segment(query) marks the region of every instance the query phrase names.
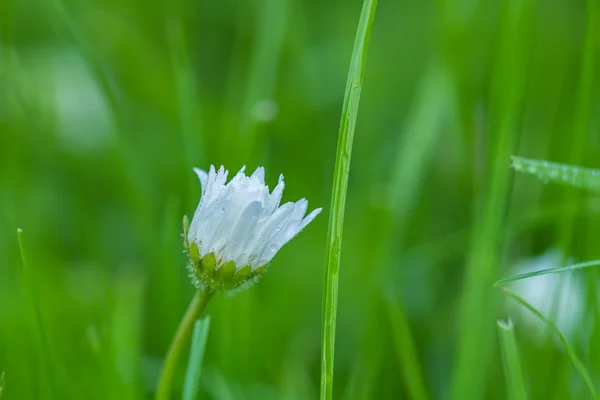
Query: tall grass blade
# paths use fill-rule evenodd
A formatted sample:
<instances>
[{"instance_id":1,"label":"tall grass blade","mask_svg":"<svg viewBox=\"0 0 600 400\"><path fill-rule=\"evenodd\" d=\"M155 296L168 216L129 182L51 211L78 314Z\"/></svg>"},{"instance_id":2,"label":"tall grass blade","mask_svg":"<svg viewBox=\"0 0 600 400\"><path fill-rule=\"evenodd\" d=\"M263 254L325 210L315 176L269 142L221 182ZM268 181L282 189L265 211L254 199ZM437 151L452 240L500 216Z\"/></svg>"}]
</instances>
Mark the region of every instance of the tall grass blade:
<instances>
[{"instance_id":1,"label":"tall grass blade","mask_svg":"<svg viewBox=\"0 0 600 400\"><path fill-rule=\"evenodd\" d=\"M567 272L582 269L598 266L600 266L600 260L594 260L557 268L547 269L536 271L520 274L498 280L494 285L496 287L505 285L511 282L530 278L538 276Z\"/></svg>"},{"instance_id":2,"label":"tall grass blade","mask_svg":"<svg viewBox=\"0 0 600 400\"><path fill-rule=\"evenodd\" d=\"M550 320L546 317L538 310L521 297L507 288L502 288L507 295L515 300L522 305L542 321L555 332L564 347L574 366L588 388L591 394L594 399L600 399L595 388L590 375L584 364L580 360L573 349L568 342L566 338L557 327L554 322Z\"/></svg>"},{"instance_id":3,"label":"tall grass blade","mask_svg":"<svg viewBox=\"0 0 600 400\"><path fill-rule=\"evenodd\" d=\"M498 330L502 355L503 364L509 393L512 400L527 400L527 394L523 378L521 365L519 357L518 349L514 332L514 324L510 319L507 321L497 321Z\"/></svg>"},{"instance_id":4,"label":"tall grass blade","mask_svg":"<svg viewBox=\"0 0 600 400\"><path fill-rule=\"evenodd\" d=\"M355 125L357 116L369 38L377 4L377 0L364 0L357 31L347 80L339 132L335 165L327 243L323 298L322 325L321 360L321 375L320 398L328 400L332 398L335 336L338 294L338 285L344 214L349 172Z\"/></svg>"},{"instance_id":5,"label":"tall grass blade","mask_svg":"<svg viewBox=\"0 0 600 400\"><path fill-rule=\"evenodd\" d=\"M239 131L240 135L239 140L242 145L238 150L245 155L252 155L261 149L259 131L261 119L261 105L270 104L275 96L276 81L279 73L280 64L288 27L288 22L292 2L288 0L261 0L257 17L255 42L253 45L246 83Z\"/></svg>"},{"instance_id":6,"label":"tall grass blade","mask_svg":"<svg viewBox=\"0 0 600 400\"><path fill-rule=\"evenodd\" d=\"M111 335L111 347L114 367L119 375L121 383L120 387L115 387L113 395L123 399L135 399L140 397L140 367L139 362L142 352L142 314L144 299L144 279L140 274L134 271L126 271L117 282L116 295L112 318Z\"/></svg>"},{"instance_id":7,"label":"tall grass blade","mask_svg":"<svg viewBox=\"0 0 600 400\"><path fill-rule=\"evenodd\" d=\"M390 317L394 339L394 348L402 370L404 381L411 399L416 400L427 400L429 397L426 384L422 374L422 369L420 364L414 339L406 315L402 306L394 302L390 299L386 298Z\"/></svg>"},{"instance_id":8,"label":"tall grass blade","mask_svg":"<svg viewBox=\"0 0 600 400\"><path fill-rule=\"evenodd\" d=\"M194 75L194 71L187 51L184 30L182 24L174 21L168 24L167 29L167 34L169 50L175 83L179 115L179 122L183 145L183 152L185 155L185 168L187 172L200 161L205 162L204 146L202 146L202 137L203 133L202 124L202 116L199 96L197 92L197 83Z\"/></svg>"},{"instance_id":9,"label":"tall grass blade","mask_svg":"<svg viewBox=\"0 0 600 400\"><path fill-rule=\"evenodd\" d=\"M596 169L586 168L543 160L528 159L522 157L514 156L512 160L512 167L517 171L535 176L543 181L544 183L553 182L595 191L600 191L600 169Z\"/></svg>"},{"instance_id":10,"label":"tall grass blade","mask_svg":"<svg viewBox=\"0 0 600 400\"><path fill-rule=\"evenodd\" d=\"M444 64L435 63L424 75L413 106L409 115L397 148L390 187L389 218L383 218L380 225L383 232L388 233L382 239L385 243L382 265L389 266L394 265L398 255L398 244L402 242L407 233L412 209L417 201L425 183L424 175L428 172L439 139L443 131L443 127L453 106L453 95L450 80ZM428 394L409 321L404 311L402 303L387 296L384 301L388 306L394 339L395 351L405 384L411 398L417 400L428 399Z\"/></svg>"},{"instance_id":11,"label":"tall grass blade","mask_svg":"<svg viewBox=\"0 0 600 400\"><path fill-rule=\"evenodd\" d=\"M55 389L52 382L52 366L49 342L45 331L39 302L31 271L29 268L25 240L23 230L19 228L17 232L19 246L23 270L23 275L26 293L31 308L33 312L33 319L35 334L39 343L45 375L44 380L49 379L49 383L44 382L44 387L40 390L48 392L45 394L51 398L55 398Z\"/></svg>"},{"instance_id":12,"label":"tall grass blade","mask_svg":"<svg viewBox=\"0 0 600 400\"><path fill-rule=\"evenodd\" d=\"M210 316L203 317L195 322L191 345L190 357L189 360L184 385L183 396L183 400L193 400L197 399L200 385L200 380L205 349L210 326Z\"/></svg>"},{"instance_id":13,"label":"tall grass blade","mask_svg":"<svg viewBox=\"0 0 600 400\"><path fill-rule=\"evenodd\" d=\"M503 244L503 233L509 186L509 175L506 167L517 144L528 77L526 72L530 53L531 21L534 14L533 3L529 0L503 2L497 59L493 76L490 102L489 141L486 157L485 185L478 194L475 216L460 308L459 348L453 373L452 398L456 400L469 399L475 400L484 398L488 375L487 368L490 363L481 360L493 360L491 351L493 340L493 317L495 305L493 296L486 287L492 286Z\"/></svg>"}]
</instances>

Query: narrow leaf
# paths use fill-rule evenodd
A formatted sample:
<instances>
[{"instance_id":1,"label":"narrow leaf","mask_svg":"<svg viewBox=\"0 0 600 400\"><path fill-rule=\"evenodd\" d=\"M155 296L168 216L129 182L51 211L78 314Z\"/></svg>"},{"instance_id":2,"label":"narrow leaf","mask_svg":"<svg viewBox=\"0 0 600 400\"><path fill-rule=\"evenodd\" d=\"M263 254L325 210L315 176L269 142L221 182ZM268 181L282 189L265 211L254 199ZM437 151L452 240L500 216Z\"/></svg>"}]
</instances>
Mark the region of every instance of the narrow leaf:
<instances>
[{"instance_id":1,"label":"narrow leaf","mask_svg":"<svg viewBox=\"0 0 600 400\"><path fill-rule=\"evenodd\" d=\"M551 182L568 185L595 191L600 191L600 169L594 169L552 162L544 160L536 160L513 156L511 166L517 171L532 175L537 177L546 183Z\"/></svg>"},{"instance_id":2,"label":"narrow leaf","mask_svg":"<svg viewBox=\"0 0 600 400\"><path fill-rule=\"evenodd\" d=\"M321 357L321 375L320 398L324 400L332 399L336 314L337 316L338 285L342 240L343 225L350 164L354 133L357 116L369 38L377 4L377 0L364 0L356 35L346 86L336 153L327 244L323 295Z\"/></svg>"},{"instance_id":3,"label":"narrow leaf","mask_svg":"<svg viewBox=\"0 0 600 400\"><path fill-rule=\"evenodd\" d=\"M520 274L502 279L494 283L495 287L503 286L511 282L530 278L538 276L567 272L596 266L600 266L600 260L594 260L580 263L567 266L556 268L547 269L536 271Z\"/></svg>"},{"instance_id":4,"label":"narrow leaf","mask_svg":"<svg viewBox=\"0 0 600 400\"><path fill-rule=\"evenodd\" d=\"M527 400L525 385L523 379L521 366L519 358L518 349L514 332L514 325L510 319L506 322L502 321L497 321L498 330L502 354L502 358L508 389L511 399L516 400Z\"/></svg>"},{"instance_id":5,"label":"narrow leaf","mask_svg":"<svg viewBox=\"0 0 600 400\"><path fill-rule=\"evenodd\" d=\"M203 317L195 322L191 346L190 356L187 369L182 400L197 400L203 361L210 324L210 316Z\"/></svg>"},{"instance_id":6,"label":"narrow leaf","mask_svg":"<svg viewBox=\"0 0 600 400\"><path fill-rule=\"evenodd\" d=\"M515 293L506 288L503 288L504 292L523 306L535 315L556 333L580 376L588 388L594 400L595 399L599 399L598 393L596 391L589 373L584 364L580 360L568 342L565 336L560 331L553 321L552 321L545 316L538 310L521 297Z\"/></svg>"}]
</instances>

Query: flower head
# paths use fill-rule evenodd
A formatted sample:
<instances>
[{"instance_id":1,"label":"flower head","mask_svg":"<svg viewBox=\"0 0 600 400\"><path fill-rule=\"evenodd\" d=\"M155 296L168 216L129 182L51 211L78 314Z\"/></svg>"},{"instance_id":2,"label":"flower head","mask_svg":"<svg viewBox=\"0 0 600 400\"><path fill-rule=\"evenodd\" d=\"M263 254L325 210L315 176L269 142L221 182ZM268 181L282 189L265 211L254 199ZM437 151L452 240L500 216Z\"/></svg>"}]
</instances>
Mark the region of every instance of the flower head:
<instances>
[{"instance_id":1,"label":"flower head","mask_svg":"<svg viewBox=\"0 0 600 400\"><path fill-rule=\"evenodd\" d=\"M593 326L593 320L590 320L586 311L586 291L581 275L574 272L567 272L559 274L549 274L516 281L512 283L512 289L538 310L545 316L553 321L559 329L569 340L586 342ZM523 261L519 266L516 273L526 273L541 270L557 268L563 265L563 253L559 250L548 250L543 255ZM542 342L549 332L546 326L535 316L517 304L511 303L518 308L520 317L534 338Z\"/></svg>"},{"instance_id":2,"label":"flower head","mask_svg":"<svg viewBox=\"0 0 600 400\"><path fill-rule=\"evenodd\" d=\"M186 250L190 258L192 277L196 286L213 290L230 290L254 281L265 271L268 264L282 247L295 236L321 212L321 208L316 209L305 217L309 202L305 199L280 205L284 187L283 175L271 193L264 180L264 167L257 168L252 175L246 176L244 167L226 184L228 173L222 165L217 172L212 164L208 173L199 169L194 169L200 180L202 191L201 199L189 227L184 222L184 239Z\"/></svg>"}]
</instances>

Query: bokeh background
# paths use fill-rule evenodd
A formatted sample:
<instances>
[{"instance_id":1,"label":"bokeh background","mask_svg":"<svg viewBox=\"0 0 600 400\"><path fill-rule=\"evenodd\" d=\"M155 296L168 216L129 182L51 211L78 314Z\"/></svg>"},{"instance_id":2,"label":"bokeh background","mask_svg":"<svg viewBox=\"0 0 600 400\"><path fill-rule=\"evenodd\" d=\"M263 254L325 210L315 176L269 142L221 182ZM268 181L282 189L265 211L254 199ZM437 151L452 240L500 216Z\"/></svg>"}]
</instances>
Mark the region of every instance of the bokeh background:
<instances>
[{"instance_id":1,"label":"bokeh background","mask_svg":"<svg viewBox=\"0 0 600 400\"><path fill-rule=\"evenodd\" d=\"M208 308L212 319L202 380L202 399L313 399L318 397L321 306L325 243L339 120L352 46L361 6L361 1L225 0L219 2L114 0L1 0L0 5L0 370L6 373L5 399L139 399L151 397L166 348L193 293L186 271L181 236L181 217L193 214L201 189L191 168L222 164L232 171L264 165L272 187L282 172L287 182L284 201L307 197L312 207L324 207L324 213L278 255L259 284L233 297L218 296ZM586 399L589 395L561 345L522 309L507 301L492 282L522 268L546 268L600 257L599 196L515 175L509 167L511 153L600 168L598 72L599 11L595 0L381 1L378 7L370 43L351 168L342 255L334 389L336 399L501 399L507 397L495 320L514 318L527 388L532 399ZM569 280L537 281L520 289L563 328L596 382L600 384L600 337L595 270L573 274ZM21 260L16 228L23 229L25 269ZM180 389L185 366L182 362L176 389Z\"/></svg>"}]
</instances>

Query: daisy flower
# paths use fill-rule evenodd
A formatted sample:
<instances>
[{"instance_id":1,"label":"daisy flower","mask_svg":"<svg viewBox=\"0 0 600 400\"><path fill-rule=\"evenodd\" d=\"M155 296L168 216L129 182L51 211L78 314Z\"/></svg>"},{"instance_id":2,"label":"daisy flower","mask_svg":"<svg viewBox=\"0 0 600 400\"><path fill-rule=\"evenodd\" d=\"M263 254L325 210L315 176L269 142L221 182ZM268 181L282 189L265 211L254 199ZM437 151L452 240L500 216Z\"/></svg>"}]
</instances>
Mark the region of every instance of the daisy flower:
<instances>
[{"instance_id":1,"label":"daisy flower","mask_svg":"<svg viewBox=\"0 0 600 400\"><path fill-rule=\"evenodd\" d=\"M280 205L284 188L284 182L282 174L275 188L270 192L264 178L265 174L263 166L258 168L249 176L245 175L245 166L227 183L228 172L222 165L217 172L212 164L208 172L194 168L202 187L201 199L190 224L184 219L184 244L190 260L190 269L192 280L197 287L214 291L225 291L249 285L257 280L266 269L269 263L281 248L293 238L321 212L321 208L316 209L305 216L308 209L308 201L304 199Z\"/></svg>"}]
</instances>

